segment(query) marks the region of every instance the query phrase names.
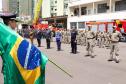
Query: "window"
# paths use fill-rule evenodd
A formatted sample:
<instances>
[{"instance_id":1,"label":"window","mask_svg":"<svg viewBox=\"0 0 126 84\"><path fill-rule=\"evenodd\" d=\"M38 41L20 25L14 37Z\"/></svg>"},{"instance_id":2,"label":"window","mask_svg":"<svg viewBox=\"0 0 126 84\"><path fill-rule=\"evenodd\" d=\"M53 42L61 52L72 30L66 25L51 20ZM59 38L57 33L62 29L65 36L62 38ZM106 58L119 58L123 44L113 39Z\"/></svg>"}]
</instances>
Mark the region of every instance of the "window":
<instances>
[{"instance_id":1,"label":"window","mask_svg":"<svg viewBox=\"0 0 126 84\"><path fill-rule=\"evenodd\" d=\"M88 15L91 14L91 10L89 9L88 11L87 9Z\"/></svg>"},{"instance_id":2,"label":"window","mask_svg":"<svg viewBox=\"0 0 126 84\"><path fill-rule=\"evenodd\" d=\"M57 1L54 2L57 3Z\"/></svg>"},{"instance_id":3,"label":"window","mask_svg":"<svg viewBox=\"0 0 126 84\"><path fill-rule=\"evenodd\" d=\"M51 17L57 16L57 14L55 13L51 13Z\"/></svg>"},{"instance_id":4,"label":"window","mask_svg":"<svg viewBox=\"0 0 126 84\"><path fill-rule=\"evenodd\" d=\"M107 3L103 3L105 4L98 4L98 13L103 13L107 12L107 6L108 8Z\"/></svg>"},{"instance_id":5,"label":"window","mask_svg":"<svg viewBox=\"0 0 126 84\"><path fill-rule=\"evenodd\" d=\"M50 9L53 11L53 8Z\"/></svg>"},{"instance_id":6,"label":"window","mask_svg":"<svg viewBox=\"0 0 126 84\"><path fill-rule=\"evenodd\" d=\"M51 4L53 4L53 1L51 1Z\"/></svg>"},{"instance_id":7,"label":"window","mask_svg":"<svg viewBox=\"0 0 126 84\"><path fill-rule=\"evenodd\" d=\"M116 1L115 4L115 11L117 11L126 10L126 1L124 0L120 1Z\"/></svg>"},{"instance_id":8,"label":"window","mask_svg":"<svg viewBox=\"0 0 126 84\"><path fill-rule=\"evenodd\" d=\"M54 12L53 16L57 16L56 12L55 14Z\"/></svg>"},{"instance_id":9,"label":"window","mask_svg":"<svg viewBox=\"0 0 126 84\"><path fill-rule=\"evenodd\" d=\"M85 22L78 22L78 28L80 29L84 29L85 27Z\"/></svg>"},{"instance_id":10,"label":"window","mask_svg":"<svg viewBox=\"0 0 126 84\"><path fill-rule=\"evenodd\" d=\"M64 4L64 9L67 9L68 8L68 4Z\"/></svg>"},{"instance_id":11,"label":"window","mask_svg":"<svg viewBox=\"0 0 126 84\"><path fill-rule=\"evenodd\" d=\"M78 16L79 14L79 8L75 8L74 11L74 16Z\"/></svg>"},{"instance_id":12,"label":"window","mask_svg":"<svg viewBox=\"0 0 126 84\"><path fill-rule=\"evenodd\" d=\"M96 8L95 10L94 8L94 14L98 13L97 12Z\"/></svg>"},{"instance_id":13,"label":"window","mask_svg":"<svg viewBox=\"0 0 126 84\"><path fill-rule=\"evenodd\" d=\"M81 15L86 15L87 13L87 7L81 7Z\"/></svg>"},{"instance_id":14,"label":"window","mask_svg":"<svg viewBox=\"0 0 126 84\"><path fill-rule=\"evenodd\" d=\"M74 26L77 30L77 22L71 22L70 24L71 30Z\"/></svg>"}]
</instances>

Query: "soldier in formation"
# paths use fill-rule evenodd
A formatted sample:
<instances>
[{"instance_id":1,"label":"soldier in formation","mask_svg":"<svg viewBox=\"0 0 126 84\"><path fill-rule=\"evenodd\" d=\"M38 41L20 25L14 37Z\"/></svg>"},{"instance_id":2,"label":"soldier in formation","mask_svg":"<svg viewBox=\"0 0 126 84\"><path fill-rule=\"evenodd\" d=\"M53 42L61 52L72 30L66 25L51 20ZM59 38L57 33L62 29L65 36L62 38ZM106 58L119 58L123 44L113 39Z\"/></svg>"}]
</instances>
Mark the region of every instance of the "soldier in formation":
<instances>
[{"instance_id":1,"label":"soldier in formation","mask_svg":"<svg viewBox=\"0 0 126 84\"><path fill-rule=\"evenodd\" d=\"M74 54L78 53L77 52L77 37L76 39L77 35L77 32L75 28L73 28L71 32L71 52Z\"/></svg>"},{"instance_id":2,"label":"soldier in formation","mask_svg":"<svg viewBox=\"0 0 126 84\"><path fill-rule=\"evenodd\" d=\"M94 55L94 50L93 52L95 38L95 34L92 30L91 32L91 25L88 25L88 31L86 33L87 44L86 47L87 54L85 55L91 56L93 59Z\"/></svg>"},{"instance_id":3,"label":"soldier in formation","mask_svg":"<svg viewBox=\"0 0 126 84\"><path fill-rule=\"evenodd\" d=\"M58 31L60 30L56 31L56 35L55 35L57 47L57 51L60 51L61 49L61 43L62 35L60 31Z\"/></svg>"},{"instance_id":4,"label":"soldier in formation","mask_svg":"<svg viewBox=\"0 0 126 84\"><path fill-rule=\"evenodd\" d=\"M118 31L116 31L116 26L113 26L113 31L110 38L111 42L110 49L111 47L110 52L110 59L109 57L108 61L116 61L114 62L119 63L119 52L118 54L119 50L119 46L118 48L120 38L122 37L121 33ZM115 55L115 59L114 57Z\"/></svg>"}]
</instances>

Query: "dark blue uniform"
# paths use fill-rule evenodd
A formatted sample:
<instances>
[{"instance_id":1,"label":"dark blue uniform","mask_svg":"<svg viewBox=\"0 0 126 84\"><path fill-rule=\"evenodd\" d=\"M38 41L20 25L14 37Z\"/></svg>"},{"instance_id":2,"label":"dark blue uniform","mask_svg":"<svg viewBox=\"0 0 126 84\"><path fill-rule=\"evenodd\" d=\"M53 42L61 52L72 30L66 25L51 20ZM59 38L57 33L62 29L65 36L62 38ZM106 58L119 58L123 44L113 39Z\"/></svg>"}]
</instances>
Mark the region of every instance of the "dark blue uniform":
<instances>
[{"instance_id":1,"label":"dark blue uniform","mask_svg":"<svg viewBox=\"0 0 126 84\"><path fill-rule=\"evenodd\" d=\"M77 42L76 38L77 34L77 31L72 31L71 34L71 49L72 47L71 52L75 54L77 53Z\"/></svg>"},{"instance_id":2,"label":"dark blue uniform","mask_svg":"<svg viewBox=\"0 0 126 84\"><path fill-rule=\"evenodd\" d=\"M50 49L50 45L51 35L51 30L48 29L48 31L47 29L45 35L46 37L47 49Z\"/></svg>"},{"instance_id":3,"label":"dark blue uniform","mask_svg":"<svg viewBox=\"0 0 126 84\"><path fill-rule=\"evenodd\" d=\"M41 45L41 41L42 33L39 29L36 34L37 41L38 43L38 47L42 46Z\"/></svg>"}]
</instances>

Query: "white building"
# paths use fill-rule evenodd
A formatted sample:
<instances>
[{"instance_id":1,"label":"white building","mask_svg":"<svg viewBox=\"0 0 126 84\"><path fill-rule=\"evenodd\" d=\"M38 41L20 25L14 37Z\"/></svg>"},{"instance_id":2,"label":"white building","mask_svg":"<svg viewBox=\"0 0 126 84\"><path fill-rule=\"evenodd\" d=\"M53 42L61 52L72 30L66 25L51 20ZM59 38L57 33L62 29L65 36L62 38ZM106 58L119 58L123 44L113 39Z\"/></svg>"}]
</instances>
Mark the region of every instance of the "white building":
<instances>
[{"instance_id":1,"label":"white building","mask_svg":"<svg viewBox=\"0 0 126 84\"><path fill-rule=\"evenodd\" d=\"M2 11L2 0L0 0L0 11Z\"/></svg>"},{"instance_id":2,"label":"white building","mask_svg":"<svg viewBox=\"0 0 126 84\"><path fill-rule=\"evenodd\" d=\"M42 7L42 18L45 18L43 19L47 21L51 24L52 23L62 23L66 29L67 25L67 21L68 9L68 1L70 0L43 0Z\"/></svg>"},{"instance_id":3,"label":"white building","mask_svg":"<svg viewBox=\"0 0 126 84\"><path fill-rule=\"evenodd\" d=\"M70 0L69 3L69 11L68 9L69 13L67 27L69 29L73 28L71 27L74 26L78 29L82 29L86 28L86 22L93 21L112 21L116 19L126 19L126 0Z\"/></svg>"},{"instance_id":4,"label":"white building","mask_svg":"<svg viewBox=\"0 0 126 84\"><path fill-rule=\"evenodd\" d=\"M47 18L47 17L53 17L53 16L63 16L64 15L64 1L66 1L66 0L43 0L43 3L42 3L42 15L43 17ZM69 1L67 0L67 1ZM68 4L68 3L67 4Z\"/></svg>"},{"instance_id":5,"label":"white building","mask_svg":"<svg viewBox=\"0 0 126 84\"><path fill-rule=\"evenodd\" d=\"M42 5L42 18L46 18L51 16L50 11L50 0L43 0Z\"/></svg>"},{"instance_id":6,"label":"white building","mask_svg":"<svg viewBox=\"0 0 126 84\"><path fill-rule=\"evenodd\" d=\"M0 5L2 8L1 7L2 12L8 12L9 10L9 1L7 0L0 0L1 1L0 4L2 5Z\"/></svg>"},{"instance_id":7,"label":"white building","mask_svg":"<svg viewBox=\"0 0 126 84\"><path fill-rule=\"evenodd\" d=\"M63 9L64 5L63 1L65 0L50 0L50 5L51 11L50 9L51 15L52 16L62 16L63 14Z\"/></svg>"}]
</instances>

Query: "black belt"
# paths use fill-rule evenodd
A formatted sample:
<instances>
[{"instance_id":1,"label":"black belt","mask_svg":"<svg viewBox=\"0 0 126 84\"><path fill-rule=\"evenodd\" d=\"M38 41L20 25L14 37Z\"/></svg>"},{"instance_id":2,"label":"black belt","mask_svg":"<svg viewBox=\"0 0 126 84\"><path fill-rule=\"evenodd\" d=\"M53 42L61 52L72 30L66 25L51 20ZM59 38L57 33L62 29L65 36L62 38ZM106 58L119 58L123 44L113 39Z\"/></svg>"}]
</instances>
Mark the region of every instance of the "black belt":
<instances>
[{"instance_id":1,"label":"black belt","mask_svg":"<svg viewBox=\"0 0 126 84\"><path fill-rule=\"evenodd\" d=\"M89 39L95 39L93 38L86 38Z\"/></svg>"},{"instance_id":2,"label":"black belt","mask_svg":"<svg viewBox=\"0 0 126 84\"><path fill-rule=\"evenodd\" d=\"M118 43L120 41L110 41L113 43Z\"/></svg>"}]
</instances>

